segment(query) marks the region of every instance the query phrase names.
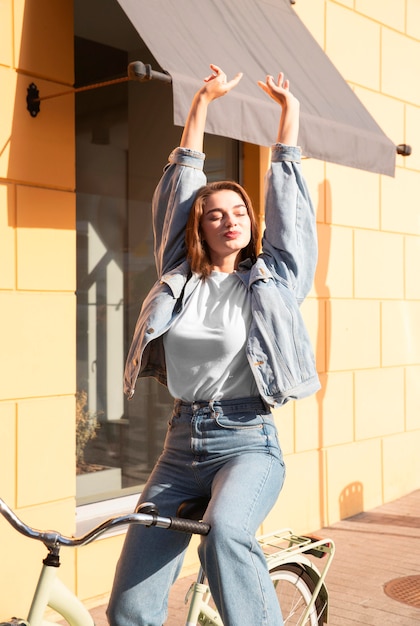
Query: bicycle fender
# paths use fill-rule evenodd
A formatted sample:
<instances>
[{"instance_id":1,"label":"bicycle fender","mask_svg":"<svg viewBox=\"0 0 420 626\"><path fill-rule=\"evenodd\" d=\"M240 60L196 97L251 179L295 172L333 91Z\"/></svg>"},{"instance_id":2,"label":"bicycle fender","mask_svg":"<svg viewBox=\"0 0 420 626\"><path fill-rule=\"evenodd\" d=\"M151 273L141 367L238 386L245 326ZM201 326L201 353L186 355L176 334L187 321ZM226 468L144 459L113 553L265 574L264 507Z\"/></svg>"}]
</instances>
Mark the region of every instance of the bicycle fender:
<instances>
[{"instance_id":1,"label":"bicycle fender","mask_svg":"<svg viewBox=\"0 0 420 626\"><path fill-rule=\"evenodd\" d=\"M314 583L315 586L320 579L321 575L319 571L315 565L306 557L302 554L296 555L281 560L281 564L290 563L296 563L302 566L310 577ZM319 596L326 608L323 617L324 621L328 623L328 610L329 606L328 601L328 591L325 583L323 583L319 592Z\"/></svg>"}]
</instances>

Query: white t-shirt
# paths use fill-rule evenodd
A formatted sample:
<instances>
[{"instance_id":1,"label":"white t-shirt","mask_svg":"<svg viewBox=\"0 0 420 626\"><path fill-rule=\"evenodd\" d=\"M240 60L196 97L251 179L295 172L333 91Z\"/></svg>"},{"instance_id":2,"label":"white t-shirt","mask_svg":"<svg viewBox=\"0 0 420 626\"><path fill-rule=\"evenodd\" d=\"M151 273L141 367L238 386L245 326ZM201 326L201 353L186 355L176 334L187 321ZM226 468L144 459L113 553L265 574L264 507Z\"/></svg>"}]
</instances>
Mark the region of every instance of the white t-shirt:
<instances>
[{"instance_id":1,"label":"white t-shirt","mask_svg":"<svg viewBox=\"0 0 420 626\"><path fill-rule=\"evenodd\" d=\"M207 279L201 281L189 299L184 310L164 336L168 389L172 396L188 402L254 397L259 395L255 381L248 362L245 349L251 318L251 308L248 294L245 286L235 273L231 274L213 271Z\"/></svg>"}]
</instances>

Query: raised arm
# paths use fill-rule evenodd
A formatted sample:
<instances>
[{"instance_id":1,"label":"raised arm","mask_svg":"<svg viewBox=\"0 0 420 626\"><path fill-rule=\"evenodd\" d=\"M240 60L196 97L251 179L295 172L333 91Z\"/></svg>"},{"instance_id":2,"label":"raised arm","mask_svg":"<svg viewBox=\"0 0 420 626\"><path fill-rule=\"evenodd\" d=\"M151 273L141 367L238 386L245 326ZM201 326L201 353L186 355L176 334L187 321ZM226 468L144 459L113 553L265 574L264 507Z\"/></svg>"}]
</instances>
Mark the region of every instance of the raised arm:
<instances>
[{"instance_id":1,"label":"raised arm","mask_svg":"<svg viewBox=\"0 0 420 626\"><path fill-rule=\"evenodd\" d=\"M258 80L258 85L276 102L281 106L281 113L277 139L277 142L286 145L296 146L298 139L299 124L300 104L296 97L289 91L289 81L284 78L284 74L280 71L276 82L271 75L267 75L265 82Z\"/></svg>"},{"instance_id":2,"label":"raised arm","mask_svg":"<svg viewBox=\"0 0 420 626\"><path fill-rule=\"evenodd\" d=\"M207 181L203 171L204 160L203 141L208 106L214 100L225 95L238 84L243 74L238 74L228 82L225 74L218 66L210 65L212 74L205 78L203 86L194 95L179 146L171 154L163 175L155 191L153 199L153 215L155 263L159 278L166 272L172 269L184 260L186 255L185 240L185 228L196 193Z\"/></svg>"},{"instance_id":3,"label":"raised arm","mask_svg":"<svg viewBox=\"0 0 420 626\"><path fill-rule=\"evenodd\" d=\"M203 142L208 106L214 100L225 95L238 84L242 77L242 73L238 73L234 78L228 81L226 75L218 66L211 64L210 67L212 73L204 79L204 84L196 93L193 98L182 136L180 146L188 149L203 152Z\"/></svg>"},{"instance_id":4,"label":"raised arm","mask_svg":"<svg viewBox=\"0 0 420 626\"><path fill-rule=\"evenodd\" d=\"M265 217L266 228L263 239L263 252L267 261L275 267L276 272L289 284L299 303L305 298L312 285L317 259L317 242L315 213L301 169L301 152L297 145L298 138L300 105L289 89L289 81L284 79L284 75L280 72L276 82L272 76L267 76L265 82L259 81L259 86L276 102L281 106L281 111L277 142L272 148L271 165L266 178Z\"/></svg>"}]
</instances>

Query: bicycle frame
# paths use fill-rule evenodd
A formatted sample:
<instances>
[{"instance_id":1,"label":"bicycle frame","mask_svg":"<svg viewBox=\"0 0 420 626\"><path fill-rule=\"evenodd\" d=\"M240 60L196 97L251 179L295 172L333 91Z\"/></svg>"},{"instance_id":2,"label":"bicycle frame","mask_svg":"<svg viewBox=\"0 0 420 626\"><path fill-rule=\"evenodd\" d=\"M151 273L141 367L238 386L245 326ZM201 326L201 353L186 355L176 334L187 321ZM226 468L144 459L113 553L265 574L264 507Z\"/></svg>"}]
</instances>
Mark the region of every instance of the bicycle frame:
<instances>
[{"instance_id":1,"label":"bicycle frame","mask_svg":"<svg viewBox=\"0 0 420 626\"><path fill-rule=\"evenodd\" d=\"M299 564L306 571L313 581L315 586L312 597L299 623L304 624L308 618L318 597L320 597L325 608L324 620L328 622L328 592L324 582L335 551L334 543L328 539L315 540L310 537L294 535L290 529L284 529L257 538L265 554L268 565L270 569L287 564ZM190 603L186 626L196 626L199 622L200 626L224 626L219 613L208 604L211 596L209 587L205 582L205 575L201 567L197 579L191 586L184 601ZM327 560L321 572L307 556L312 553L319 557L326 554Z\"/></svg>"},{"instance_id":2,"label":"bicycle frame","mask_svg":"<svg viewBox=\"0 0 420 626\"><path fill-rule=\"evenodd\" d=\"M60 563L60 547L65 546L74 547L88 544L109 529L134 523L205 535L210 531L210 525L192 519L160 517L153 503L145 503L139 506L135 513L111 518L80 537L66 537L54 531L39 531L24 524L0 497L0 512L15 529L27 537L42 541L48 550L47 556L44 560L27 619L12 618L9 622L2 622L0 626L46 626L53 623L43 618L48 606L58 613L72 626L94 626L93 620L88 610L76 596L59 578L57 574ZM310 578L309 592L306 596L305 611L298 624L304 624L309 617L317 600L321 599L318 617L323 614L323 621L327 621L328 601L328 593L324 582L335 550L332 540L294 535L290 529L284 529L258 538L266 559L269 570L273 573L273 581L283 565L299 565L298 571ZM221 617L210 605L211 595L204 572L200 569L197 580L191 587L187 597L191 599L186 626L223 626ZM326 562L321 572L308 556L318 557L327 556Z\"/></svg>"},{"instance_id":3,"label":"bicycle frame","mask_svg":"<svg viewBox=\"0 0 420 626\"><path fill-rule=\"evenodd\" d=\"M153 503L144 503L138 506L135 513L113 517L100 524L81 537L66 537L55 531L42 531L29 527L21 520L0 497L0 513L11 525L14 529L25 536L42 542L48 550L47 556L43 561L43 565L33 597L27 620L14 617L8 621L2 622L0 626L42 626L55 623L44 619L45 610L49 607L58 613L72 626L94 626L94 622L88 610L72 591L61 581L57 574L60 563L60 550L62 546L74 547L86 545L110 529L128 525L133 523L175 530L176 531L204 535L208 534L210 528L208 524L194 520L160 516Z\"/></svg>"},{"instance_id":4,"label":"bicycle frame","mask_svg":"<svg viewBox=\"0 0 420 626\"><path fill-rule=\"evenodd\" d=\"M94 622L92 617L89 612L79 599L65 585L60 579L57 574L58 566L47 563L49 556L44 561L38 582L28 616L28 621L31 626L42 626L53 623L44 619L44 615L47 607L51 608L61 615L72 626L94 626Z\"/></svg>"},{"instance_id":5,"label":"bicycle frame","mask_svg":"<svg viewBox=\"0 0 420 626\"><path fill-rule=\"evenodd\" d=\"M270 568L275 567L280 564L297 563L302 566L314 582L315 586L311 600L301 618L301 623L304 624L311 612L318 597L321 598L325 607L325 621L328 622L328 592L324 582L331 564L335 551L335 544L329 539L321 539L305 536L297 536L289 529L284 529L260 537L259 541L266 554L266 558ZM321 572L308 557L309 554L313 554L319 557L327 556L327 560ZM278 549L271 553L266 550L271 548Z\"/></svg>"}]
</instances>

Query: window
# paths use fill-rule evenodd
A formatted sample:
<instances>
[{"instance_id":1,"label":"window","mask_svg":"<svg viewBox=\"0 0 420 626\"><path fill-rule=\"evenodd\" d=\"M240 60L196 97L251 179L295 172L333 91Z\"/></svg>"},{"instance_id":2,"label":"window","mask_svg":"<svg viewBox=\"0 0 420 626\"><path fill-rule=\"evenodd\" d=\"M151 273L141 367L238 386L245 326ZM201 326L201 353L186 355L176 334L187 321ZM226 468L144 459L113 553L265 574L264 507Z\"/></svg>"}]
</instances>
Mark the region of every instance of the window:
<instances>
[{"instance_id":1,"label":"window","mask_svg":"<svg viewBox=\"0 0 420 626\"><path fill-rule=\"evenodd\" d=\"M76 99L77 275L77 384L80 425L78 437L82 455L77 480L78 504L97 501L140 491L161 449L173 402L165 388L152 379L139 380L134 398L127 402L123 394L123 373L126 356L141 303L156 278L154 265L151 223L151 197L169 153L179 142L181 129L173 126L171 87L162 83L122 83L78 93ZM126 50L126 18L121 11L118 22L113 16L112 45L107 45L105 35L84 33L75 38L76 85L89 84L126 73L128 61L138 59L158 67L140 39L136 50ZM205 145L208 180L224 178L238 179L238 142L207 135ZM88 431L96 417L99 426L90 440ZM121 32L121 48L115 45L119 28ZM79 17L84 6L79 2Z\"/></svg>"}]
</instances>

